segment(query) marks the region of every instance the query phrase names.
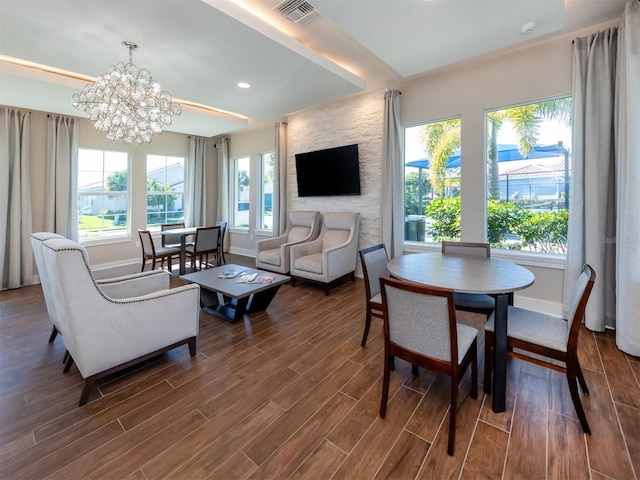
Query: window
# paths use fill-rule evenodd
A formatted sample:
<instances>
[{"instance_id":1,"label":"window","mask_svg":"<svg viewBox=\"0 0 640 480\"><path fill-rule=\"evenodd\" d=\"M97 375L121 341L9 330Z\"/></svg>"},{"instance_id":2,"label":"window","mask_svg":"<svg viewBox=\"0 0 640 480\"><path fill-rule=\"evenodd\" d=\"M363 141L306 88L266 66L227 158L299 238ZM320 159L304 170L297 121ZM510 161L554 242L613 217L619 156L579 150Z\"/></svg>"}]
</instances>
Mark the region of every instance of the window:
<instances>
[{"instance_id":1,"label":"window","mask_svg":"<svg viewBox=\"0 0 640 480\"><path fill-rule=\"evenodd\" d=\"M89 149L78 149L78 229L79 239L83 239L120 236L128 234L129 204L129 156L127 152L106 151Z\"/></svg>"},{"instance_id":2,"label":"window","mask_svg":"<svg viewBox=\"0 0 640 480\"><path fill-rule=\"evenodd\" d=\"M572 132L571 109L571 97L527 104L486 112L487 148L487 223L488 240L494 248L561 254L566 253L569 207L569 188L571 176L571 138Z\"/></svg>"},{"instance_id":3,"label":"window","mask_svg":"<svg viewBox=\"0 0 640 480\"><path fill-rule=\"evenodd\" d=\"M159 155L147 155L147 177L146 181L147 199L147 227L156 227L168 223L184 222L184 158Z\"/></svg>"},{"instance_id":4,"label":"window","mask_svg":"<svg viewBox=\"0 0 640 480\"><path fill-rule=\"evenodd\" d=\"M260 197L260 218L259 229L272 230L273 222L273 211L272 206L275 169L275 156L273 152L260 155L261 171L262 177Z\"/></svg>"},{"instance_id":5,"label":"window","mask_svg":"<svg viewBox=\"0 0 640 480\"><path fill-rule=\"evenodd\" d=\"M234 159L233 169L234 181L234 199L233 203L234 207L233 224L235 227L248 228L249 224L250 191L249 187L250 183L250 158L247 156Z\"/></svg>"},{"instance_id":6,"label":"window","mask_svg":"<svg viewBox=\"0 0 640 480\"><path fill-rule=\"evenodd\" d=\"M430 243L460 238L460 210L461 118L457 117L450 119L428 123L405 128L405 241L422 242Z\"/></svg>"}]
</instances>

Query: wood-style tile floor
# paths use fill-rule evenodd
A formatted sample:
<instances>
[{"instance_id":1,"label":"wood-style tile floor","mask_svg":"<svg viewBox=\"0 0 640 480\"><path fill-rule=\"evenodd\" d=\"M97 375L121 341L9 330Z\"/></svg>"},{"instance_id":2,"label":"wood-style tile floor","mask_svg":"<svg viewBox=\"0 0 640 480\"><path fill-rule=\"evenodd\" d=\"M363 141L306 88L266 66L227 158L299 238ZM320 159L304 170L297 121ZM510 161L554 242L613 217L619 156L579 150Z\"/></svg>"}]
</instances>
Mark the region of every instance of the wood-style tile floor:
<instances>
[{"instance_id":1,"label":"wood-style tile floor","mask_svg":"<svg viewBox=\"0 0 640 480\"><path fill-rule=\"evenodd\" d=\"M0 292L0 479L248 479L362 479L385 478L404 479L493 478L516 479L637 479L640 475L640 359L623 354L616 348L613 333L581 332L580 356L591 394L583 400L593 434L585 437L575 414L563 375L517 360L509 359L507 412L495 415L480 386L478 400L470 399L468 379L462 383L454 457L447 455L449 380L423 370L413 378L410 366L398 359L391 377L390 398L386 419L379 418L383 351L380 320L374 319L367 347L360 347L365 312L363 280L343 284L326 297L322 289L302 282L282 287L267 312L246 316L244 321L231 324L202 312L196 357L191 359L186 345L102 383L85 407L77 407L83 381L74 366L68 374L62 374L64 347L60 338L47 344L50 328L40 285ZM483 316L460 312L458 320L483 330ZM228 254L228 263L252 265L254 259ZM479 335L479 379L483 378L483 334Z\"/></svg>"}]
</instances>

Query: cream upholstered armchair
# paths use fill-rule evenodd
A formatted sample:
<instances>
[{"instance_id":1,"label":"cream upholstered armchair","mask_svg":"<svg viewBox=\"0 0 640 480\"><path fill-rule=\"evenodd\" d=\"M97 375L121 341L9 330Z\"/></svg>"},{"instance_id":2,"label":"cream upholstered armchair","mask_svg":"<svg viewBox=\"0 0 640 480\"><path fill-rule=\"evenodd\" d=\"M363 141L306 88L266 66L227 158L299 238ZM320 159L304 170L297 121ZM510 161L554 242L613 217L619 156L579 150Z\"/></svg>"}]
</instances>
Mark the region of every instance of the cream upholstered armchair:
<instances>
[{"instance_id":1,"label":"cream upholstered armchair","mask_svg":"<svg viewBox=\"0 0 640 480\"><path fill-rule=\"evenodd\" d=\"M92 269L93 276L97 284L101 286L104 292L111 296L118 297L126 296L133 288L137 295L149 293L165 288L166 278L162 271L158 270L122 275L122 268L116 267L107 267L98 269ZM52 329L49 339L49 343L53 342L59 333L62 333L64 321L57 313L52 291L52 285L43 255L44 242L51 239L64 239L64 236L50 232L36 232L31 234L31 244L50 321L52 325ZM119 276L114 272L120 272Z\"/></svg>"},{"instance_id":2,"label":"cream upholstered armchair","mask_svg":"<svg viewBox=\"0 0 640 480\"><path fill-rule=\"evenodd\" d=\"M273 238L263 240L256 242L256 268L259 268L283 274L288 274L290 270L290 248L294 245L313 240L317 237L320 229L320 213L315 211L290 211L289 216L288 225L284 234Z\"/></svg>"},{"instance_id":3,"label":"cream upholstered armchair","mask_svg":"<svg viewBox=\"0 0 640 480\"><path fill-rule=\"evenodd\" d=\"M98 379L106 375L116 372L181 345L188 344L191 356L195 355L199 316L199 286L194 284L169 289L170 275L166 272L120 281L105 280L99 283L93 276L85 248L77 242L62 238L54 238L43 242L42 255L47 273L48 287L65 346L85 381L79 404L84 406ZM68 362L65 372L72 365Z\"/></svg>"},{"instance_id":4,"label":"cream upholstered armchair","mask_svg":"<svg viewBox=\"0 0 640 480\"><path fill-rule=\"evenodd\" d=\"M360 219L360 214L353 212L326 212L324 216L322 228L319 237L315 240L296 245L291 247L290 271L293 286L298 278L324 285L327 296L330 288L346 277L350 277L355 281L355 272L358 255L358 246Z\"/></svg>"}]
</instances>

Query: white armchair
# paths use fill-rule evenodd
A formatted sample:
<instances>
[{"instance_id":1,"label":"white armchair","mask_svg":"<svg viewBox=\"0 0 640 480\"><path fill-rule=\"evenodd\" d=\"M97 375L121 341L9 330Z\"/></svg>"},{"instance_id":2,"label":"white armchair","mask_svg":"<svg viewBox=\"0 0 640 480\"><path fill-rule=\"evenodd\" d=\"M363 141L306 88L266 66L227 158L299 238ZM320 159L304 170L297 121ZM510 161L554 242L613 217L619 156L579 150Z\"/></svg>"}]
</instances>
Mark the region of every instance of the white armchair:
<instances>
[{"instance_id":1,"label":"white armchair","mask_svg":"<svg viewBox=\"0 0 640 480\"><path fill-rule=\"evenodd\" d=\"M288 274L290 270L290 248L294 245L313 240L318 236L320 225L320 213L313 211L291 211L289 214L289 219L286 231L280 236L256 242L256 268L259 268L283 274Z\"/></svg>"},{"instance_id":2,"label":"white armchair","mask_svg":"<svg viewBox=\"0 0 640 480\"><path fill-rule=\"evenodd\" d=\"M66 239L55 238L44 241L42 252L54 308L58 320L62 319L61 330L65 346L85 381L79 404L84 406L97 380L104 376L123 369L181 345L188 344L191 356L195 356L199 317L199 285L193 284L169 289L170 275L166 272L122 280L96 281L90 269L87 252L78 242Z\"/></svg>"},{"instance_id":3,"label":"white armchair","mask_svg":"<svg viewBox=\"0 0 640 480\"><path fill-rule=\"evenodd\" d=\"M297 245L291 247L290 271L293 286L297 279L302 279L324 285L327 296L331 287L348 277L355 281L355 272L358 253L360 214L353 212L326 212L324 216L323 224L319 237L315 240Z\"/></svg>"},{"instance_id":4,"label":"white armchair","mask_svg":"<svg viewBox=\"0 0 640 480\"><path fill-rule=\"evenodd\" d=\"M92 273L96 282L104 290L107 295L117 298L125 297L132 291L140 295L153 292L165 288L166 277L161 270L157 270L140 273L134 273L110 278L111 274L116 271L117 267L110 267L97 270L92 269ZM63 332L64 319L58 315L53 297L51 282L43 254L44 242L51 239L64 239L64 236L50 232L37 232L31 234L31 244L50 321L52 325L52 329L49 339L49 343L53 342L59 333Z\"/></svg>"}]
</instances>

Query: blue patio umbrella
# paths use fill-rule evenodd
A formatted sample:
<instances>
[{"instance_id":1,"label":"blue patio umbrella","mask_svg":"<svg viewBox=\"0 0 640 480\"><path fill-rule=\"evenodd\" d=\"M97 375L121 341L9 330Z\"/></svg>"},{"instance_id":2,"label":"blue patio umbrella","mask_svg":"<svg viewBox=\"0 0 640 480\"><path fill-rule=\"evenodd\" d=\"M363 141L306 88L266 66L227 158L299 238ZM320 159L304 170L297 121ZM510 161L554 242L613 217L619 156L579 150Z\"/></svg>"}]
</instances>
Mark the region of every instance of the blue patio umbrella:
<instances>
[{"instance_id":1,"label":"blue patio umbrella","mask_svg":"<svg viewBox=\"0 0 640 480\"><path fill-rule=\"evenodd\" d=\"M539 145L533 146L526 158L519 151L517 145L513 144L498 144L498 162L502 162L529 159L557 157L558 156L566 155L567 151L561 144L547 145ZM461 166L461 155L459 150L449 158L445 168L453 168ZM405 163L405 166L421 168L429 168L429 158L424 158Z\"/></svg>"},{"instance_id":2,"label":"blue patio umbrella","mask_svg":"<svg viewBox=\"0 0 640 480\"><path fill-rule=\"evenodd\" d=\"M568 174L568 150L559 142L558 144L548 145L534 145L527 156L523 156L519 151L517 145L513 144L498 144L498 162L504 162L528 159L547 158L562 156L565 158L565 196L568 200L569 185ZM419 168L418 178L422 178L422 169L429 168L429 158L424 158L404 163L406 166ZM455 168L461 166L461 154L459 150L450 156L446 164L446 168ZM422 211L422 182L419 182L419 211Z\"/></svg>"}]
</instances>

